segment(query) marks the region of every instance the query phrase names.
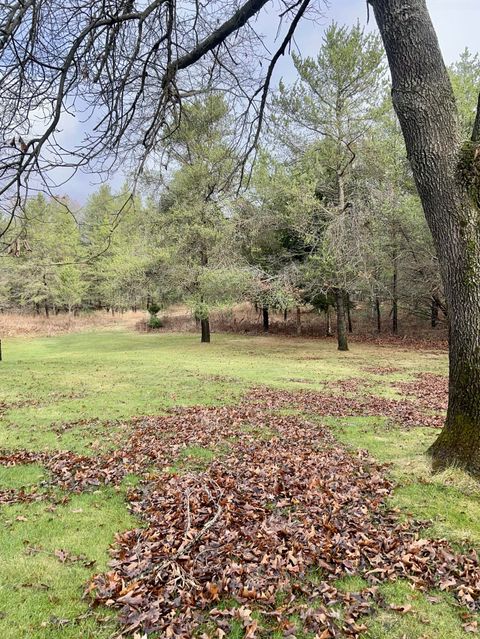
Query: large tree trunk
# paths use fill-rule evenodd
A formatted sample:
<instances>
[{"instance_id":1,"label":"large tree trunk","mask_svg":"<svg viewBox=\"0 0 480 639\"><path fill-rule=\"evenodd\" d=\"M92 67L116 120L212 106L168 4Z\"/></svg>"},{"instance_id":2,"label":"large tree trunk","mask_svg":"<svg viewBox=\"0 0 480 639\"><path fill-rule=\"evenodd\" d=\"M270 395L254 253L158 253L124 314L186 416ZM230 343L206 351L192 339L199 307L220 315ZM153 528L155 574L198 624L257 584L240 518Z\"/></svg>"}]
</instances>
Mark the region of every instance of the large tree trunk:
<instances>
[{"instance_id":1,"label":"large tree trunk","mask_svg":"<svg viewBox=\"0 0 480 639\"><path fill-rule=\"evenodd\" d=\"M480 228L478 222L479 210L459 178L458 166L462 147L453 92L426 5L425 0L369 0L373 7L386 50L392 76L392 98L402 129L410 162L427 221L432 233L441 269L449 316L450 334L449 406L444 429L430 449L435 469L456 464L476 474L480 474Z\"/></svg>"},{"instance_id":2,"label":"large tree trunk","mask_svg":"<svg viewBox=\"0 0 480 639\"><path fill-rule=\"evenodd\" d=\"M335 289L336 312L337 318L337 331L338 351L348 351L348 347L346 327L345 319L344 296L344 291L341 289Z\"/></svg>"},{"instance_id":3,"label":"large tree trunk","mask_svg":"<svg viewBox=\"0 0 480 639\"><path fill-rule=\"evenodd\" d=\"M210 341L210 329L209 320L210 319L206 318L205 319L201 319L201 343L209 343Z\"/></svg>"}]
</instances>

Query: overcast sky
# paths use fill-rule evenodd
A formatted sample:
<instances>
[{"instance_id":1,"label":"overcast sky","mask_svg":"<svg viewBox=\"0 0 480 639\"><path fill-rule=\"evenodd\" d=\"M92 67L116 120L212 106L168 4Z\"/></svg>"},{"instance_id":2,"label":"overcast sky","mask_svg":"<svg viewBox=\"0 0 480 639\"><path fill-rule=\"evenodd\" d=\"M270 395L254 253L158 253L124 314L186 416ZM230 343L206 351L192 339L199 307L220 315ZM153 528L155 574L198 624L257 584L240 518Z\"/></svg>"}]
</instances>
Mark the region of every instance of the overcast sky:
<instances>
[{"instance_id":1,"label":"overcast sky","mask_svg":"<svg viewBox=\"0 0 480 639\"><path fill-rule=\"evenodd\" d=\"M446 63L450 64L459 58L460 53L467 47L473 52L480 52L480 0L426 0L435 27ZM352 25L358 21L365 26L367 17L367 7L366 0L329 0L330 8L325 12L324 27L334 20L340 24ZM315 55L321 41L322 25L305 22L297 32L296 45L303 55ZM91 175L78 174L61 189L79 203L83 203L88 195L98 187L98 179L94 180ZM288 80L293 80L295 76L292 64L286 57L280 61L275 75L277 79L281 76ZM275 36L276 24L272 17L263 16L258 26L271 39ZM71 143L72 139L82 137L76 121L72 119L62 134ZM117 189L123 180L122 175L113 180L112 186ZM376 29L374 17L371 10L369 29Z\"/></svg>"},{"instance_id":2,"label":"overcast sky","mask_svg":"<svg viewBox=\"0 0 480 639\"><path fill-rule=\"evenodd\" d=\"M480 48L480 38L479 34L480 20L480 0L426 0L436 30L447 65L456 60L466 46L473 52L478 52ZM366 0L332 0L329 12L332 18L341 23L350 24L359 20L364 24L366 20ZM375 22L372 15L370 21Z\"/></svg>"}]
</instances>

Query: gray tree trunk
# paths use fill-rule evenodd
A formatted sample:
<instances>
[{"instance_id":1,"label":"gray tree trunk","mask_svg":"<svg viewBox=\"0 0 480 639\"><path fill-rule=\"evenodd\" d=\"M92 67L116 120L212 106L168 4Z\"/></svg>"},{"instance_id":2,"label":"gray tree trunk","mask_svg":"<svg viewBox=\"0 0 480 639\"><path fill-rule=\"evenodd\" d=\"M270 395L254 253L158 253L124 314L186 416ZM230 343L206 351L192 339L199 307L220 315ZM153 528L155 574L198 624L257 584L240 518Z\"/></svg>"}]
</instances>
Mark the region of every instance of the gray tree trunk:
<instances>
[{"instance_id":1,"label":"gray tree trunk","mask_svg":"<svg viewBox=\"0 0 480 639\"><path fill-rule=\"evenodd\" d=\"M339 288L334 290L336 306L337 324L337 331L338 351L348 351L348 346L346 326L345 317L344 294L343 290Z\"/></svg>"},{"instance_id":2,"label":"gray tree trunk","mask_svg":"<svg viewBox=\"0 0 480 639\"><path fill-rule=\"evenodd\" d=\"M302 333L301 314L301 310L300 306L296 306L296 333L299 337Z\"/></svg>"},{"instance_id":3,"label":"gray tree trunk","mask_svg":"<svg viewBox=\"0 0 480 639\"><path fill-rule=\"evenodd\" d=\"M326 336L328 337L332 336L331 316L330 309L330 305L328 305L326 311L325 310L326 318Z\"/></svg>"},{"instance_id":4,"label":"gray tree trunk","mask_svg":"<svg viewBox=\"0 0 480 639\"><path fill-rule=\"evenodd\" d=\"M440 265L450 321L449 405L445 427L430 449L435 469L455 464L480 475L480 231L478 207L459 178L458 166L462 147L453 92L431 20L424 0L370 0L387 53L392 79L392 99L404 135L408 156L429 227L432 233Z\"/></svg>"}]
</instances>

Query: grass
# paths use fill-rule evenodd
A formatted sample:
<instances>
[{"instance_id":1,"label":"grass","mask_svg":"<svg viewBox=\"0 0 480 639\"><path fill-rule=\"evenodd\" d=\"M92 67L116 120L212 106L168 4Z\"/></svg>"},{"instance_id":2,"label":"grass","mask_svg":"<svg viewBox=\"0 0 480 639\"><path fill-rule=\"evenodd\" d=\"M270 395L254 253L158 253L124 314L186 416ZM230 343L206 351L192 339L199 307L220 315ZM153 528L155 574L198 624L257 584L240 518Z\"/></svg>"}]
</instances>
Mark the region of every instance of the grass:
<instances>
[{"instance_id":1,"label":"grass","mask_svg":"<svg viewBox=\"0 0 480 639\"><path fill-rule=\"evenodd\" d=\"M179 474L183 472L187 472L202 471L219 455L221 451L200 447L202 446L193 445L184 449L180 452L178 460L167 470L173 474Z\"/></svg>"},{"instance_id":2,"label":"grass","mask_svg":"<svg viewBox=\"0 0 480 639\"><path fill-rule=\"evenodd\" d=\"M28 488L30 486L35 485L46 479L47 476L44 468L38 464L32 464L30 465L23 465L8 467L0 466L0 487L4 489L12 488L13 489Z\"/></svg>"},{"instance_id":3,"label":"grass","mask_svg":"<svg viewBox=\"0 0 480 639\"><path fill-rule=\"evenodd\" d=\"M452 598L444 593L436 592L429 595L412 590L408 583L399 581L381 587L380 591L385 599L387 606L403 607L407 612L396 611L387 607L377 612L373 619L368 619L369 629L365 636L369 639L405 639L462 639L471 635L463 630L464 620L459 609L455 607Z\"/></svg>"},{"instance_id":4,"label":"grass","mask_svg":"<svg viewBox=\"0 0 480 639\"><path fill-rule=\"evenodd\" d=\"M337 353L332 342L228 335L214 335L211 345L200 345L198 336L187 334L139 334L117 330L62 335L54 338L16 338L4 341L0 378L3 401L10 405L3 414L0 426L0 448L67 449L83 453L88 452L97 440L112 436L112 421L128 419L134 415L155 414L175 405L218 404L235 401L249 386L264 384L276 387L321 389L323 382L360 376L390 391L390 380L409 379L417 372L441 372L445 370L446 355L439 353L425 353L386 348L382 349L382 365L395 365L403 373L381 377L362 370L364 366L375 365L378 359L378 346L354 344L350 353ZM51 425L66 422L79 422L60 432ZM108 421L105 428L91 420Z\"/></svg>"},{"instance_id":5,"label":"grass","mask_svg":"<svg viewBox=\"0 0 480 639\"><path fill-rule=\"evenodd\" d=\"M198 336L189 334L138 334L119 328L51 337L3 339L3 361L0 365L0 384L4 405L0 403L0 449L67 450L90 454L115 445L125 437L128 419L137 415L157 414L175 405L217 405L235 402L246 389L258 385L294 389L322 389L325 382L356 377L369 382L379 395L396 396L390 382L413 379L418 372L447 373L447 354L353 344L349 353L337 353L333 341L214 335L211 345L200 345ZM115 621L106 610L90 610L81 595L91 574L105 569L115 533L137 525L126 509L125 494L130 478L117 490L103 488L92 493L74 495L68 503L52 506L43 502L1 507L0 512L0 636L4 639L23 637L31 639L107 638L115 632ZM391 464L391 473L400 484L391 501L408 516L433 519L431 534L446 536L457 543L480 543L480 505L478 484L455 471L432 478L423 453L437 433L428 429L399 430L376 418L324 419L335 431L338 438L353 448L367 448L376 459ZM392 639L426 637L449 639L465 636L459 610L443 593L434 605L425 595L412 591L404 583L382 585L383 596L389 603L409 603L414 611L403 615L388 608L376 611L365 637ZM39 464L0 469L0 489L30 487L48 479L48 474ZM175 471L200 469L223 451L193 446L184 450ZM366 586L357 576L339 580L337 588L354 592ZM61 549L73 555L86 556L86 560L60 562L54 551ZM362 370L379 364L400 370L387 376ZM234 626L229 639L243 636L241 627ZM299 620L291 620L298 626L297 637L306 637ZM255 434L267 440L271 435L267 430Z\"/></svg>"},{"instance_id":6,"label":"grass","mask_svg":"<svg viewBox=\"0 0 480 639\"><path fill-rule=\"evenodd\" d=\"M364 417L327 420L340 440L354 448L365 448L379 461L391 464L393 476L399 484L391 501L392 506L399 508L408 516L432 520L432 524L429 528L427 534L437 537L445 537L458 544L473 544L480 547L480 483L459 470L451 469L435 475L431 473L428 459L424 454L437 435L437 431L427 428L417 428L409 430L400 430L393 426L388 426L382 418Z\"/></svg>"},{"instance_id":7,"label":"grass","mask_svg":"<svg viewBox=\"0 0 480 639\"><path fill-rule=\"evenodd\" d=\"M54 507L41 503L4 507L0 513L0 545L2 556L0 571L0 635L5 638L24 637L43 639L97 638L110 637L115 627L115 621L106 610L94 615L82 597L82 589L92 574L105 568L107 563L107 549L116 532L135 526L135 522L126 512L124 491L103 489L90 493L74 496L68 504ZM75 556L84 555L86 561L61 562L54 553L62 549ZM95 562L93 567L84 563Z\"/></svg>"}]
</instances>

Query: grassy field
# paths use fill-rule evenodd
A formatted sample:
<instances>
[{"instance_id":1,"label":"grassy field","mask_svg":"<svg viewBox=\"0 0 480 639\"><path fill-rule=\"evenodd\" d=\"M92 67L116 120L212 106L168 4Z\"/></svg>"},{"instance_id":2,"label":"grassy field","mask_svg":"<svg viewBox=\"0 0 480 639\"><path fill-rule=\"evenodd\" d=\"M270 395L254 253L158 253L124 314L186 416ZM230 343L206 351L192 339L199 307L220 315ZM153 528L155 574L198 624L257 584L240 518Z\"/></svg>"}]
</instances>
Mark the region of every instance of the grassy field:
<instances>
[{"instance_id":1,"label":"grassy field","mask_svg":"<svg viewBox=\"0 0 480 639\"><path fill-rule=\"evenodd\" d=\"M320 390L325 382L355 378L371 382L370 391L384 397L399 397L391 382L413 379L419 372L447 373L446 353L354 344L349 353L337 353L333 341L214 335L211 345L201 345L197 336L188 334L138 334L121 328L43 338L14 338L3 341L3 361L0 365L0 449L67 450L90 455L118 446L132 416L158 414L173 406L234 404L247 389L260 384L276 388ZM31 639L106 638L115 634L115 618L108 609L90 609L81 594L90 575L105 568L115 533L137 525L126 509L125 491L137 479L131 476L116 488L103 487L65 499L60 490L55 501L10 505L0 508L0 636L6 639L23 637ZM432 477L423 453L437 432L423 427L401 431L381 418L322 418L345 445L369 450L376 459L390 463L393 476L399 482L392 501L408 517L431 519L429 535L447 537L455 544L480 545L480 490L477 483L455 471ZM364 637L402 639L448 639L469 636L462 628L462 610L445 594L435 593L436 603L402 582L382 586L385 599L395 605L411 604L412 614L379 610ZM0 467L0 489L34 486L49 478L41 464ZM383 376L363 369L378 366L396 368L395 372ZM337 587L354 590L363 585L347 578Z\"/></svg>"}]
</instances>

